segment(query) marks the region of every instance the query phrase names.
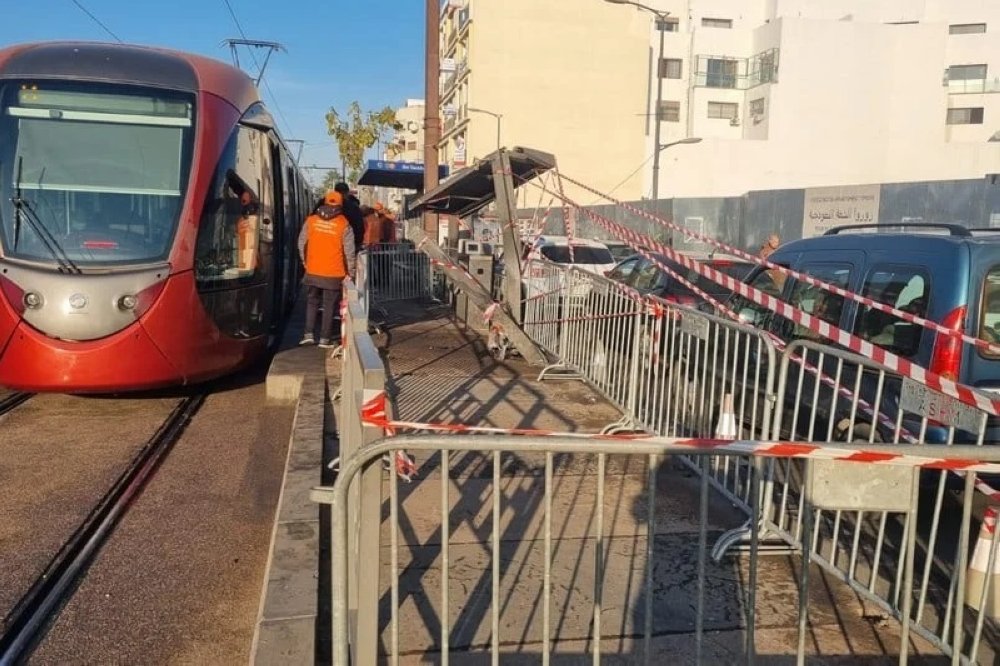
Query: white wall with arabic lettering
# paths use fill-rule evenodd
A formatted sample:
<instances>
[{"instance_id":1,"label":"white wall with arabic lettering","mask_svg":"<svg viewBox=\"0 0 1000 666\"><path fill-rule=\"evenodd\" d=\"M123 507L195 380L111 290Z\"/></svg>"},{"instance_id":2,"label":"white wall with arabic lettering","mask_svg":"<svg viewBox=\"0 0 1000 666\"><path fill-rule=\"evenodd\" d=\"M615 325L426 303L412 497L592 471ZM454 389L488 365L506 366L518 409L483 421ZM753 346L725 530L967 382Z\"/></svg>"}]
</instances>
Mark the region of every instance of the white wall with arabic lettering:
<instances>
[{"instance_id":1,"label":"white wall with arabic lettering","mask_svg":"<svg viewBox=\"0 0 1000 666\"><path fill-rule=\"evenodd\" d=\"M878 224L880 185L864 185L860 186L813 188L807 188L804 193L804 205L801 238L822 235L831 229L840 226L858 224Z\"/></svg>"}]
</instances>

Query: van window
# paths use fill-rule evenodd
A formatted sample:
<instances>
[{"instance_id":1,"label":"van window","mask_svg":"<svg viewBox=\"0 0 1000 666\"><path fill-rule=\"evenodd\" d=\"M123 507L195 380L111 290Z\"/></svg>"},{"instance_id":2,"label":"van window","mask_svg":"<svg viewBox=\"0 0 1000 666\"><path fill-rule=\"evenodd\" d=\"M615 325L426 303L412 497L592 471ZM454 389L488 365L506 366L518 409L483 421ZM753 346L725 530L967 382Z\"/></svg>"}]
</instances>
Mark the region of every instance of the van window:
<instances>
[{"instance_id":1,"label":"van window","mask_svg":"<svg viewBox=\"0 0 1000 666\"><path fill-rule=\"evenodd\" d=\"M789 300L790 305L833 325L839 326L845 298L801 281L795 281ZM847 288L849 284L851 268L849 264L809 264L801 266L799 271L838 287ZM782 323L775 332L785 339L789 337L787 333L791 330L791 337L808 339L826 342L826 339L806 327L797 324L792 327L790 322L782 318Z\"/></svg>"},{"instance_id":2,"label":"van window","mask_svg":"<svg viewBox=\"0 0 1000 666\"><path fill-rule=\"evenodd\" d=\"M736 295L731 300L729 306L738 316L739 320L744 323L763 328L767 328L772 320L774 313L742 296ZM780 298L782 293L783 277L778 271L771 269L761 271L751 279L747 281L749 285L769 295Z\"/></svg>"},{"instance_id":3,"label":"van window","mask_svg":"<svg viewBox=\"0 0 1000 666\"><path fill-rule=\"evenodd\" d=\"M987 273L983 284L982 307L978 337L990 343L1000 343L1000 267L994 267ZM980 350L981 355L990 358L998 358L1000 355Z\"/></svg>"},{"instance_id":4,"label":"van window","mask_svg":"<svg viewBox=\"0 0 1000 666\"><path fill-rule=\"evenodd\" d=\"M875 267L865 281L861 292L863 296L918 316L926 316L929 293L929 285L926 273L914 267ZM854 334L899 356L911 357L917 353L923 331L922 327L867 306L860 306L854 329Z\"/></svg>"}]
</instances>

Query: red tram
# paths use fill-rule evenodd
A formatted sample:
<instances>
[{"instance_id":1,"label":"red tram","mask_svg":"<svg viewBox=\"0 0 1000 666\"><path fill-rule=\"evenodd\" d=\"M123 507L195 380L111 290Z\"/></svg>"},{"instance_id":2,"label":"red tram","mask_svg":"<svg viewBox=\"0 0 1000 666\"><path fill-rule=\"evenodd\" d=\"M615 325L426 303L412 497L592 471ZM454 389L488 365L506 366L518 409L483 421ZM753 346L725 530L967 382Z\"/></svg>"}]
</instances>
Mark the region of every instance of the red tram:
<instances>
[{"instance_id":1,"label":"red tram","mask_svg":"<svg viewBox=\"0 0 1000 666\"><path fill-rule=\"evenodd\" d=\"M62 42L21 45L0 50L0 385L19 390L75 393L128 391L200 382L237 370L262 355L290 308L300 281L296 236L309 205L306 183L250 79L240 70L208 58L139 46Z\"/></svg>"}]
</instances>

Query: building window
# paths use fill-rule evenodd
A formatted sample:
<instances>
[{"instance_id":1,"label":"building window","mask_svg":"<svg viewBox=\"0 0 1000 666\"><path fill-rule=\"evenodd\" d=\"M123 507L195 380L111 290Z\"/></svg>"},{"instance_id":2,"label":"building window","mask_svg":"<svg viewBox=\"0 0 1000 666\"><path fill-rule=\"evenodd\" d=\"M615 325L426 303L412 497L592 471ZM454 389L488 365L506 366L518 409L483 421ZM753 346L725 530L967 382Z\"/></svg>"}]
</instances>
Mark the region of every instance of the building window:
<instances>
[{"instance_id":1,"label":"building window","mask_svg":"<svg viewBox=\"0 0 1000 666\"><path fill-rule=\"evenodd\" d=\"M415 141L410 141L412 142L407 142L406 146L406 150L409 151L415 151L417 148L417 142Z\"/></svg>"},{"instance_id":2,"label":"building window","mask_svg":"<svg viewBox=\"0 0 1000 666\"><path fill-rule=\"evenodd\" d=\"M682 60L673 58L661 58L659 65L659 78L678 79L682 78Z\"/></svg>"},{"instance_id":3,"label":"building window","mask_svg":"<svg viewBox=\"0 0 1000 666\"><path fill-rule=\"evenodd\" d=\"M659 118L661 121L672 122L679 122L680 118L680 103L677 101L661 101L659 109Z\"/></svg>"},{"instance_id":4,"label":"building window","mask_svg":"<svg viewBox=\"0 0 1000 666\"><path fill-rule=\"evenodd\" d=\"M675 17L668 17L664 19L656 19L656 29L661 31L670 32L677 32L679 29L679 19Z\"/></svg>"},{"instance_id":5,"label":"building window","mask_svg":"<svg viewBox=\"0 0 1000 666\"><path fill-rule=\"evenodd\" d=\"M701 18L701 27L720 28L730 29L733 27L733 23L732 19Z\"/></svg>"},{"instance_id":6,"label":"building window","mask_svg":"<svg viewBox=\"0 0 1000 666\"><path fill-rule=\"evenodd\" d=\"M984 118L984 107L969 107L967 108L952 108L947 110L947 124L952 125L977 124L983 124Z\"/></svg>"},{"instance_id":7,"label":"building window","mask_svg":"<svg viewBox=\"0 0 1000 666\"><path fill-rule=\"evenodd\" d=\"M954 81L985 80L987 75L987 64L978 64L976 65L958 65L949 67L947 73L948 81Z\"/></svg>"},{"instance_id":8,"label":"building window","mask_svg":"<svg viewBox=\"0 0 1000 666\"><path fill-rule=\"evenodd\" d=\"M708 58L707 63L706 86L718 88L735 88L737 75L737 61L733 59L728 59Z\"/></svg>"},{"instance_id":9,"label":"building window","mask_svg":"<svg viewBox=\"0 0 1000 666\"><path fill-rule=\"evenodd\" d=\"M738 117L738 103L712 102L708 102L708 118L713 119L725 119L732 120Z\"/></svg>"},{"instance_id":10,"label":"building window","mask_svg":"<svg viewBox=\"0 0 1000 666\"><path fill-rule=\"evenodd\" d=\"M749 111L750 115L756 117L763 116L765 111L765 100L763 97L757 99L751 100L749 104Z\"/></svg>"},{"instance_id":11,"label":"building window","mask_svg":"<svg viewBox=\"0 0 1000 666\"><path fill-rule=\"evenodd\" d=\"M972 24L954 24L949 26L949 33L953 35L966 34L980 34L986 32L986 23L974 23Z\"/></svg>"}]
</instances>

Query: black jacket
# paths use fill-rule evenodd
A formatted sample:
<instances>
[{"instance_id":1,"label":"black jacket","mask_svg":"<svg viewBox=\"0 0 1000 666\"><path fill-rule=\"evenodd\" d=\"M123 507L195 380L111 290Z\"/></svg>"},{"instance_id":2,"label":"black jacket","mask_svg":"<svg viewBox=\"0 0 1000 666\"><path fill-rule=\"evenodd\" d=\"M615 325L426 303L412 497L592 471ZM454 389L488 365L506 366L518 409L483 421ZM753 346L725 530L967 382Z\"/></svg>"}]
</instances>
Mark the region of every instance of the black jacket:
<instances>
[{"instance_id":1,"label":"black jacket","mask_svg":"<svg viewBox=\"0 0 1000 666\"><path fill-rule=\"evenodd\" d=\"M343 212L353 232L355 244L355 251L360 252L362 248L364 233L364 221L359 202L354 196L349 196L345 198L343 206Z\"/></svg>"}]
</instances>

